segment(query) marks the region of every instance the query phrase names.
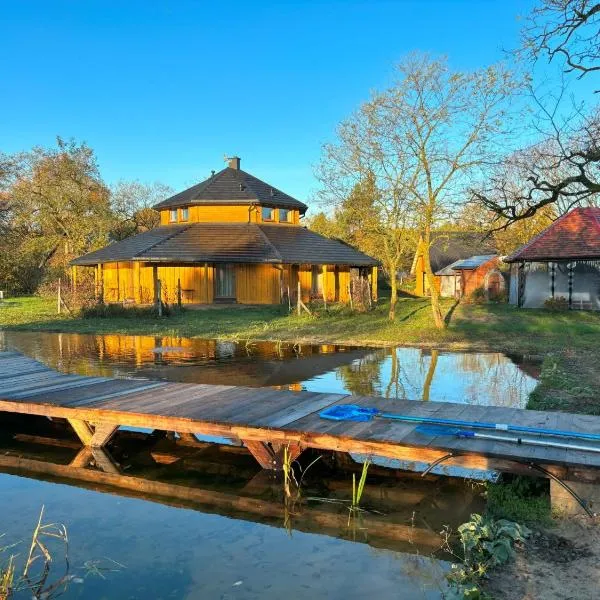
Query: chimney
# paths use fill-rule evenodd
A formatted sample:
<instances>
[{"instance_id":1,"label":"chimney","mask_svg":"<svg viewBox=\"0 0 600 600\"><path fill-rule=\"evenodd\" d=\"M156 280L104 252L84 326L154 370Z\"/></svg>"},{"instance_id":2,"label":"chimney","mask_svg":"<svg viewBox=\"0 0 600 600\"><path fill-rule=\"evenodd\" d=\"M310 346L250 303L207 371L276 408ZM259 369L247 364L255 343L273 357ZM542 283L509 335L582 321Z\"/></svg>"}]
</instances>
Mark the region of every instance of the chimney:
<instances>
[{"instance_id":1,"label":"chimney","mask_svg":"<svg viewBox=\"0 0 600 600\"><path fill-rule=\"evenodd\" d=\"M230 157L228 160L228 164L229 168L231 168L235 170L240 170L240 164L241 160L239 157L235 156L234 157Z\"/></svg>"}]
</instances>

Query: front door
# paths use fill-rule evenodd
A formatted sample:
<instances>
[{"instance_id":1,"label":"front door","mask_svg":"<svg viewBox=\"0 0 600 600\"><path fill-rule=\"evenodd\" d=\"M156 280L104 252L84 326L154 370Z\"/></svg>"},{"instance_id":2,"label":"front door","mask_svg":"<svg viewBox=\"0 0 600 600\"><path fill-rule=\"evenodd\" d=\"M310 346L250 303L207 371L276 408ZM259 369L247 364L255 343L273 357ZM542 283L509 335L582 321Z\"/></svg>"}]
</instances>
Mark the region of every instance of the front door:
<instances>
[{"instance_id":1,"label":"front door","mask_svg":"<svg viewBox=\"0 0 600 600\"><path fill-rule=\"evenodd\" d=\"M215 300L222 300L235 301L235 265L216 265L215 276Z\"/></svg>"}]
</instances>

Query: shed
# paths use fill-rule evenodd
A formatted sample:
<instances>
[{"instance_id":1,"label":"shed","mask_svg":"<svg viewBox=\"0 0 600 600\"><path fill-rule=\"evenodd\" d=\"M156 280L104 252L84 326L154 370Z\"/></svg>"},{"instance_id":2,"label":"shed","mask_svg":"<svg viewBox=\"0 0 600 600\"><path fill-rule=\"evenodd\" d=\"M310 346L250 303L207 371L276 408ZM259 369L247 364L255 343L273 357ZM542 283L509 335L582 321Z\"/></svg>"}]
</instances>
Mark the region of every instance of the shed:
<instances>
[{"instance_id":1,"label":"shed","mask_svg":"<svg viewBox=\"0 0 600 600\"><path fill-rule=\"evenodd\" d=\"M463 277L464 272L471 271L476 275L473 281L482 277L490 270L497 269L498 261L490 262L493 258L497 258L496 250L492 241L486 238L482 232L444 232L437 233L429 251L431 265L437 288L443 297L455 297L459 295L465 295L467 284L471 277ZM425 296L429 294L429 286L426 276L424 264L424 256L426 248L422 238L420 238L416 250L411 271L415 276L415 293L420 296ZM492 257L481 265L467 262L461 265L461 261L474 261L482 257ZM455 270L454 265L460 267Z\"/></svg>"}]
</instances>

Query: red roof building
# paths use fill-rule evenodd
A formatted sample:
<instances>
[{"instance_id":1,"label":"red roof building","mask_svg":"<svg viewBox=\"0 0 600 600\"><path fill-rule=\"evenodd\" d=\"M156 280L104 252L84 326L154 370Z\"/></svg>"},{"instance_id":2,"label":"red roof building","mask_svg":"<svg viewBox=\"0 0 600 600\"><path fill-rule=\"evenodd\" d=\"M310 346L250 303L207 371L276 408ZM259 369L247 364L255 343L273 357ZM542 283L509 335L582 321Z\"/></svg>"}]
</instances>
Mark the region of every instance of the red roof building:
<instances>
[{"instance_id":1,"label":"red roof building","mask_svg":"<svg viewBox=\"0 0 600 600\"><path fill-rule=\"evenodd\" d=\"M551 225L504 260L509 263L513 263L511 270L511 280L510 301L519 306L536 308L544 306L548 299L564 298L570 309L600 310L600 208L587 207L574 209L558 219Z\"/></svg>"},{"instance_id":2,"label":"red roof building","mask_svg":"<svg viewBox=\"0 0 600 600\"><path fill-rule=\"evenodd\" d=\"M505 259L505 262L562 260L579 259L600 259L600 208L576 208L559 218L551 225L510 256Z\"/></svg>"}]
</instances>

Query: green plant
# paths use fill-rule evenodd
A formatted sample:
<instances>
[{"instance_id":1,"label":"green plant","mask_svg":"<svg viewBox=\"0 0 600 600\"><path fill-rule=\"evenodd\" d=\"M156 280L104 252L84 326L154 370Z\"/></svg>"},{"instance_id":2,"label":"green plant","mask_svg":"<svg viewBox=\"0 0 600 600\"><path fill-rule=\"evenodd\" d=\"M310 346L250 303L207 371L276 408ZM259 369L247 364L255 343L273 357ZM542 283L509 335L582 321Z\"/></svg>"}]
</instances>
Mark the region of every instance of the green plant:
<instances>
[{"instance_id":1,"label":"green plant","mask_svg":"<svg viewBox=\"0 0 600 600\"><path fill-rule=\"evenodd\" d=\"M521 476L516 476L508 481L499 483L488 484L486 493L487 499L487 506L486 513L488 517L498 519L507 519L521 523L541 523L547 525L551 524L551 506L547 479Z\"/></svg>"},{"instance_id":2,"label":"green plant","mask_svg":"<svg viewBox=\"0 0 600 600\"><path fill-rule=\"evenodd\" d=\"M544 308L548 310L557 312L564 311L568 310L569 306L567 298L563 296L557 296L555 297L546 299L544 303Z\"/></svg>"},{"instance_id":3,"label":"green plant","mask_svg":"<svg viewBox=\"0 0 600 600\"><path fill-rule=\"evenodd\" d=\"M477 304L483 304L488 300L487 295L485 288L481 287L476 287L471 293L469 299L472 303Z\"/></svg>"},{"instance_id":4,"label":"green plant","mask_svg":"<svg viewBox=\"0 0 600 600\"><path fill-rule=\"evenodd\" d=\"M360 509L360 502L364 489L368 472L369 467L371 463L370 459L366 459L362 465L362 469L360 478L357 487L356 480L356 476L353 472L352 479L352 500L350 510L352 511L356 511Z\"/></svg>"},{"instance_id":5,"label":"green plant","mask_svg":"<svg viewBox=\"0 0 600 600\"><path fill-rule=\"evenodd\" d=\"M472 514L470 521L463 524L458 528L459 539L462 557L453 552L460 560L462 564L453 564L451 572L446 576L450 586L450 593L447 597L454 598L483 599L488 597L480 588L480 583L490 568L503 564L513 558L515 553L514 544L523 543L530 534L529 529L523 525L504 519L495 520L478 514Z\"/></svg>"}]
</instances>

